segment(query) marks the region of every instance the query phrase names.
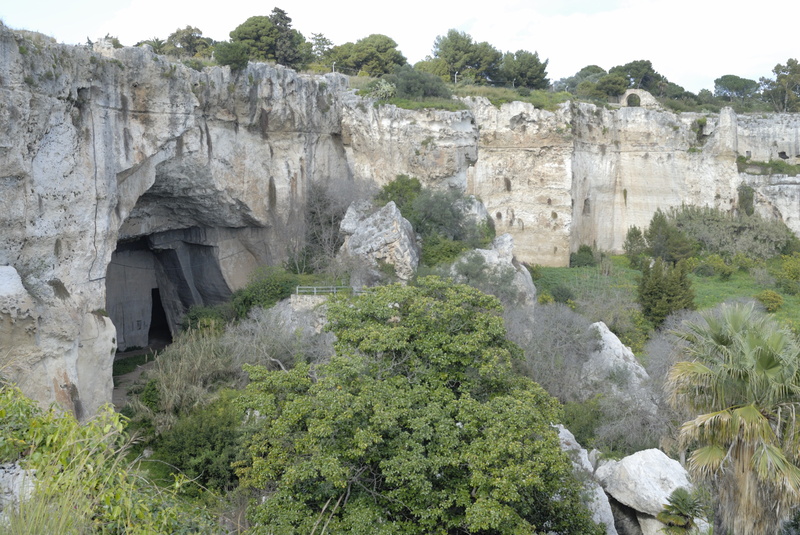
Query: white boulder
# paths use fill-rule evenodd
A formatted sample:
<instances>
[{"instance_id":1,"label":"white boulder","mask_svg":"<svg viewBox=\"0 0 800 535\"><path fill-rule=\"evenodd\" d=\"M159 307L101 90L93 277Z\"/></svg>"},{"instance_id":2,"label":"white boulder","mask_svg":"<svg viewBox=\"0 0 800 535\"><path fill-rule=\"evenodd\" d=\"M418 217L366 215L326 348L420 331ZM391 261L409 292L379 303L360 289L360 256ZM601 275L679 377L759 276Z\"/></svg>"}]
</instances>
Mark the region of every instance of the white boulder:
<instances>
[{"instance_id":1,"label":"white boulder","mask_svg":"<svg viewBox=\"0 0 800 535\"><path fill-rule=\"evenodd\" d=\"M608 494L621 503L648 515L655 516L662 510L672 492L680 487L691 488L686 470L678 462L666 456L661 450L649 449L641 451L617 461L611 461L604 464L597 469L595 476Z\"/></svg>"}]
</instances>

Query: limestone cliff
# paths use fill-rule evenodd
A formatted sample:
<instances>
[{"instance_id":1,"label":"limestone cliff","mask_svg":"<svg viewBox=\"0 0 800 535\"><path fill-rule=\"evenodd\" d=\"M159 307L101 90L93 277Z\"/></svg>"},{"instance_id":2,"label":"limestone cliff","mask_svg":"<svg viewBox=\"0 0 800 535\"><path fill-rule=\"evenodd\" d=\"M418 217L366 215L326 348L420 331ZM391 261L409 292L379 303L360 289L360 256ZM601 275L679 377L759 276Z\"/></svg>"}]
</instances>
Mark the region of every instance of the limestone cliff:
<instances>
[{"instance_id":1,"label":"limestone cliff","mask_svg":"<svg viewBox=\"0 0 800 535\"><path fill-rule=\"evenodd\" d=\"M757 211L784 219L796 231L800 230L800 191L794 178L738 174L736 156L797 162L800 155L800 120L791 115L738 117L728 109L717 115L681 114L642 108L609 109L568 102L552 113L518 102L496 107L483 98L467 99L468 111L402 110L355 96L343 75L306 76L282 67L251 63L243 72L233 73L226 67L210 67L199 72L155 54L147 47L114 49L102 42L93 49L60 45L41 35L11 31L0 24L0 356L12 365L3 372L18 380L27 393L45 402L57 401L81 415L91 414L112 395L110 367L116 347L146 346L156 327L174 333L189 305L218 303L244 284L255 265L283 262L289 248L303 242L307 194L312 183L372 181L380 186L402 173L420 178L427 186L461 189L481 197L499 233L511 233L518 261L565 266L571 251L584 242L605 250L619 250L629 225L645 226L656 209L687 203L734 208L738 184L746 182L755 188Z\"/></svg>"},{"instance_id":2,"label":"limestone cliff","mask_svg":"<svg viewBox=\"0 0 800 535\"><path fill-rule=\"evenodd\" d=\"M154 307L163 307L169 328L174 331L189 305L217 303L243 284L256 264L281 262L290 239L302 233L306 191L311 180L349 180L351 176L344 154L337 97L347 80L342 76L304 77L284 68L253 64L244 73L232 74L228 68L213 68L198 72L155 55L148 48L73 47L56 44L41 35L15 33L0 25L0 224L0 266L7 266L8 283L4 297L17 299L0 310L3 361L12 365L3 372L18 380L25 392L44 402L57 401L81 415L91 414L111 397L111 365L118 342L123 347L146 345Z\"/></svg>"}]
</instances>

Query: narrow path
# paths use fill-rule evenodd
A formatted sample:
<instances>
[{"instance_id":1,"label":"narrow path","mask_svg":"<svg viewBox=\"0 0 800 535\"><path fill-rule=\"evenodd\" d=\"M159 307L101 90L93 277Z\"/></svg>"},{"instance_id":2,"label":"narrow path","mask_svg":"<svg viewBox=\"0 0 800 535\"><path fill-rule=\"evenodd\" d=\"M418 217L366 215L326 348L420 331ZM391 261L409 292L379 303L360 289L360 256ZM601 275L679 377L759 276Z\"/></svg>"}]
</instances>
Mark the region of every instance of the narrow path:
<instances>
[{"instance_id":1,"label":"narrow path","mask_svg":"<svg viewBox=\"0 0 800 535\"><path fill-rule=\"evenodd\" d=\"M128 392L130 388L139 378L143 372L149 369L154 365L154 361L152 360L139 366L132 372L118 376L114 378L116 385L113 390L112 397L112 401L117 411L123 408L128 402Z\"/></svg>"},{"instance_id":2,"label":"narrow path","mask_svg":"<svg viewBox=\"0 0 800 535\"><path fill-rule=\"evenodd\" d=\"M136 383L143 372L152 368L154 364L154 360L151 360L139 366L131 372L118 376L113 377L115 384L112 394L112 401L117 411L123 408L128 402L128 392L131 386ZM150 352L161 351L170 343L166 340L153 340L150 347L132 351L116 353L115 362L117 361L139 356Z\"/></svg>"}]
</instances>

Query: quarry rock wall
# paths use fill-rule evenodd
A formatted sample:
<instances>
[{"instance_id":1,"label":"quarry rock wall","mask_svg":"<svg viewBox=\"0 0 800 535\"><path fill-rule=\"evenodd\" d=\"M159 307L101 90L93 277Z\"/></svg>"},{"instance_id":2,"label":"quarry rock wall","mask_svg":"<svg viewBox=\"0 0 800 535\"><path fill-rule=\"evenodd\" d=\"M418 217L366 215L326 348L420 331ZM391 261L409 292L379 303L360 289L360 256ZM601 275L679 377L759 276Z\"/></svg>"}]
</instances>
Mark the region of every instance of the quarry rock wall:
<instances>
[{"instance_id":1,"label":"quarry rock wall","mask_svg":"<svg viewBox=\"0 0 800 535\"><path fill-rule=\"evenodd\" d=\"M517 101L497 107L482 98L464 99L467 109L456 112L400 109L356 96L343 75L309 76L278 66L252 63L240 73L221 66L197 71L152 53L148 47L115 49L102 42L93 48L59 45L43 35L11 31L0 24L0 354L9 376L43 404L56 401L80 415L90 415L111 398L111 365L116 348L144 345L157 309L163 309L169 329L175 333L189 306L218 304L244 285L255 266L280 263L303 245L309 189L318 182L337 188L383 185L401 174L417 177L428 187L458 189L481 198L499 234L510 233L517 261L563 266L581 243L619 252L630 225L646 226L655 210L687 203L735 209L739 184L752 186L758 213L783 219L797 232L800 228L800 191L796 178L739 172L737 157L797 163L800 152L800 120L794 115L738 116L727 109L718 114L677 114L647 108L608 108L569 102L550 112Z\"/></svg>"}]
</instances>

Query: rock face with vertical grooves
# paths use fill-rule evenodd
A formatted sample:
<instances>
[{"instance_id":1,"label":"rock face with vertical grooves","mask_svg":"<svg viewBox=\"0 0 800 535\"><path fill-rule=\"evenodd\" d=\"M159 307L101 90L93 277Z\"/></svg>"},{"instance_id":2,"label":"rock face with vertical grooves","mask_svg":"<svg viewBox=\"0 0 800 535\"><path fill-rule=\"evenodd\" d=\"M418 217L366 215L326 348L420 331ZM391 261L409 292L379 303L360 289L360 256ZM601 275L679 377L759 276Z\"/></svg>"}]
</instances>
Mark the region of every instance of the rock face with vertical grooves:
<instances>
[{"instance_id":1,"label":"rock face with vertical grooves","mask_svg":"<svg viewBox=\"0 0 800 535\"><path fill-rule=\"evenodd\" d=\"M309 185L369 180L381 186L401 173L416 177L429 187L459 189L481 198L499 233L511 234L517 261L562 266L581 243L619 251L629 225L645 226L656 209L690 203L734 210L740 183L753 186L757 212L784 219L795 231L800 230L800 191L796 178L739 173L736 157L800 162L800 119L793 115L737 116L728 109L717 115L677 114L645 108L605 109L590 104L566 103L551 113L520 102L495 107L482 98L465 99L467 109L455 112L432 110L408 111L355 96L343 75L307 76L282 67L253 63L237 74L224 67L210 67L199 72L155 54L148 47L115 49L101 41L93 49L58 44L41 34L11 31L0 23L0 264L21 283L3 286L0 328L12 375L30 395L45 403L57 401L84 417L112 398L110 368L115 348L145 344L156 324L174 333L190 305L214 305L245 284L255 265L281 263L303 239Z\"/></svg>"}]
</instances>

